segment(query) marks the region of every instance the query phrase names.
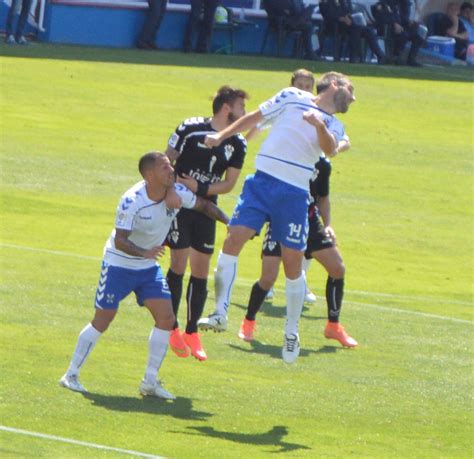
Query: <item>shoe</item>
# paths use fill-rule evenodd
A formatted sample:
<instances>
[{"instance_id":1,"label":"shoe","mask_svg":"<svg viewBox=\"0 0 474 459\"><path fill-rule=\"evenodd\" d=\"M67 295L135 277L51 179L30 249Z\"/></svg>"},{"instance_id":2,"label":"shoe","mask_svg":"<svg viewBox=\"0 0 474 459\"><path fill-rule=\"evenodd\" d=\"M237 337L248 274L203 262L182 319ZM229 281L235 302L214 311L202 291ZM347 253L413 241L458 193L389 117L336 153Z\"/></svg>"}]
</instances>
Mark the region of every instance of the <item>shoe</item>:
<instances>
[{"instance_id":1,"label":"shoe","mask_svg":"<svg viewBox=\"0 0 474 459\"><path fill-rule=\"evenodd\" d=\"M189 356L190 352L189 348L186 344L184 340L181 332L178 327L170 332L169 344L171 349L178 357L185 358Z\"/></svg>"},{"instance_id":2,"label":"shoe","mask_svg":"<svg viewBox=\"0 0 474 459\"><path fill-rule=\"evenodd\" d=\"M17 43L20 45L28 45L28 41L27 40L24 36L20 36L17 40Z\"/></svg>"},{"instance_id":3,"label":"shoe","mask_svg":"<svg viewBox=\"0 0 474 459\"><path fill-rule=\"evenodd\" d=\"M265 301L272 301L274 297L274 290L272 287L268 292L265 298Z\"/></svg>"},{"instance_id":4,"label":"shoe","mask_svg":"<svg viewBox=\"0 0 474 459\"><path fill-rule=\"evenodd\" d=\"M165 390L162 386L160 381L157 381L153 384L148 383L143 380L140 385L139 391L142 396L153 396L164 399L169 400L176 400L176 397L169 392Z\"/></svg>"},{"instance_id":5,"label":"shoe","mask_svg":"<svg viewBox=\"0 0 474 459\"><path fill-rule=\"evenodd\" d=\"M197 324L200 329L205 331L212 330L216 332L222 332L226 331L227 327L227 321L226 317L217 313L214 313L205 318L200 319Z\"/></svg>"},{"instance_id":6,"label":"shoe","mask_svg":"<svg viewBox=\"0 0 474 459\"><path fill-rule=\"evenodd\" d=\"M87 392L87 391L81 383L80 383L78 379L78 375L68 375L67 373L59 380L59 385L72 391L83 393Z\"/></svg>"},{"instance_id":7,"label":"shoe","mask_svg":"<svg viewBox=\"0 0 474 459\"><path fill-rule=\"evenodd\" d=\"M338 323L334 323L328 322L324 332L324 336L328 339L334 339L338 341L345 347L356 347L358 344L356 340L349 336L342 325Z\"/></svg>"},{"instance_id":8,"label":"shoe","mask_svg":"<svg viewBox=\"0 0 474 459\"><path fill-rule=\"evenodd\" d=\"M237 336L245 341L250 342L254 339L253 335L256 327L256 320L249 320L245 318L244 318L242 322Z\"/></svg>"},{"instance_id":9,"label":"shoe","mask_svg":"<svg viewBox=\"0 0 474 459\"><path fill-rule=\"evenodd\" d=\"M8 35L5 41L7 45L8 44L16 44L16 41L14 35Z\"/></svg>"},{"instance_id":10,"label":"shoe","mask_svg":"<svg viewBox=\"0 0 474 459\"><path fill-rule=\"evenodd\" d=\"M284 345L282 351L282 357L285 363L292 363L296 360L299 355L300 351L300 347L299 336L294 334L286 335L285 333L285 340Z\"/></svg>"},{"instance_id":11,"label":"shoe","mask_svg":"<svg viewBox=\"0 0 474 459\"><path fill-rule=\"evenodd\" d=\"M200 339L200 335L197 333L193 333L189 334L185 332L182 336L187 346L189 346L192 355L197 359L201 361L207 360L207 355L203 348Z\"/></svg>"},{"instance_id":12,"label":"shoe","mask_svg":"<svg viewBox=\"0 0 474 459\"><path fill-rule=\"evenodd\" d=\"M314 293L313 293L309 290L307 290L305 296L304 302L306 303L313 304L316 302L316 297Z\"/></svg>"},{"instance_id":13,"label":"shoe","mask_svg":"<svg viewBox=\"0 0 474 459\"><path fill-rule=\"evenodd\" d=\"M423 67L423 65L417 61L415 60L408 60L407 63L408 66L417 67Z\"/></svg>"}]
</instances>

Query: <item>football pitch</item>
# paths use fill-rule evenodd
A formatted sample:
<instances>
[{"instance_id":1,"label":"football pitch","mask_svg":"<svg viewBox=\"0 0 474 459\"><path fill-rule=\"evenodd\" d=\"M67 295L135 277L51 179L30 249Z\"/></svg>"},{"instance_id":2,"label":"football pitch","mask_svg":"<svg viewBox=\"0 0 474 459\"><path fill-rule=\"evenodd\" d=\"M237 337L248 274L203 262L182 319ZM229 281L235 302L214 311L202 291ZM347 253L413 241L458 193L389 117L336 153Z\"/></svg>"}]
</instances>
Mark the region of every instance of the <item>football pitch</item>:
<instances>
[{"instance_id":1,"label":"football pitch","mask_svg":"<svg viewBox=\"0 0 474 459\"><path fill-rule=\"evenodd\" d=\"M1 150L0 423L0 456L5 457L172 457L176 458L345 457L473 457L473 314L472 310L473 238L473 71L468 69L383 67L230 56L205 56L43 45L20 48L1 45ZM295 365L285 365L281 358L285 306L283 273L279 278L273 303L266 303L258 319L256 339L251 345L236 337L252 285L259 275L261 238L252 239L241 254L227 333L202 335L209 360L179 359L169 350L160 373L166 388L178 397L174 402L139 397L138 388L146 364L148 336L153 325L150 315L136 306L132 296L122 303L116 320L102 337L81 373L81 381L90 392L83 395L59 388L58 381L67 368L78 334L91 318L103 246L113 226L116 206L122 193L139 180L137 160L145 151L165 149L169 135L185 117L211 114L211 98L219 86L227 84L245 89L251 96L246 108L250 111L288 84L291 71L304 66L318 74L334 69L351 75L357 100L341 118L352 141L352 149L334 158L331 186L332 222L346 266L346 292L341 321L360 346L350 351L323 337L326 314L324 295L326 275L314 262L307 278L318 303L305 307L300 325L302 351ZM250 143L243 172L233 193L220 198L220 206L230 215L246 175L254 171L254 157L264 136ZM205 314L213 310L214 297L212 279ZM219 225L216 247L221 245L226 229ZM182 300L179 320L184 323L186 308ZM169 253L160 262L167 271Z\"/></svg>"}]
</instances>

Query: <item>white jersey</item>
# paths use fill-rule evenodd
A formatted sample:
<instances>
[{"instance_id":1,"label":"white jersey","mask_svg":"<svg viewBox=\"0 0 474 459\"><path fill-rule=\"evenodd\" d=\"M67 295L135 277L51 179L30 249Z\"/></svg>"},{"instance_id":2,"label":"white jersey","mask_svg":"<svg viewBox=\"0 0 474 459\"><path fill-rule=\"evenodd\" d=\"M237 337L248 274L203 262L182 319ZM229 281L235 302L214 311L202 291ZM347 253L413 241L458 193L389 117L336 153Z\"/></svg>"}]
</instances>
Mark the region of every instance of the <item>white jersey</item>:
<instances>
[{"instance_id":1,"label":"white jersey","mask_svg":"<svg viewBox=\"0 0 474 459\"><path fill-rule=\"evenodd\" d=\"M115 228L130 231L129 240L138 246L147 249L163 244L173 221L180 209L168 209L164 200L157 202L150 199L147 194L145 182L141 181L128 190L122 197L117 208L116 215ZM104 262L114 266L137 270L150 268L156 265L155 260L130 255L120 250L115 247L115 237L116 231L114 228L104 248ZM180 184L175 184L175 190L182 200L182 207L193 208L196 203L196 195L184 186Z\"/></svg>"},{"instance_id":2,"label":"white jersey","mask_svg":"<svg viewBox=\"0 0 474 459\"><path fill-rule=\"evenodd\" d=\"M328 129L336 137L336 144L344 137L344 128L341 122L315 105L313 94L293 87L288 87L267 101L261 104L259 108L264 118L264 124L271 123L271 129L256 158L256 169L304 190L309 190L309 182L314 170L314 166L322 152L319 144L317 132L314 126L303 120L303 113L313 109L324 121Z\"/></svg>"}]
</instances>

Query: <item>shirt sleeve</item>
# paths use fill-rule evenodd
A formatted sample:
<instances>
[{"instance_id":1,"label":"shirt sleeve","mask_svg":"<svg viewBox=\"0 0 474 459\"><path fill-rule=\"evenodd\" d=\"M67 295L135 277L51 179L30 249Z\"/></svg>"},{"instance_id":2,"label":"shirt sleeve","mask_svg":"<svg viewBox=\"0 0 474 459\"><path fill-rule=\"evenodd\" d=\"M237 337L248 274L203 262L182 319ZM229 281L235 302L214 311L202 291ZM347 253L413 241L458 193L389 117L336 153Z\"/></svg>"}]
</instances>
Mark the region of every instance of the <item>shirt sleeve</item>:
<instances>
[{"instance_id":1,"label":"shirt sleeve","mask_svg":"<svg viewBox=\"0 0 474 459\"><path fill-rule=\"evenodd\" d=\"M195 120L191 118L185 120L177 127L175 131L170 137L168 141L168 146L181 153L182 149L184 143L186 138L192 129L192 126L196 124Z\"/></svg>"},{"instance_id":2,"label":"shirt sleeve","mask_svg":"<svg viewBox=\"0 0 474 459\"><path fill-rule=\"evenodd\" d=\"M280 114L288 103L294 100L296 93L295 89L290 88L286 88L271 98L259 105L259 109L265 121L270 120L274 118Z\"/></svg>"},{"instance_id":3,"label":"shirt sleeve","mask_svg":"<svg viewBox=\"0 0 474 459\"><path fill-rule=\"evenodd\" d=\"M245 138L240 134L238 134L235 139L234 146L234 151L227 167L232 167L238 169L242 169L247 149L247 142Z\"/></svg>"},{"instance_id":4,"label":"shirt sleeve","mask_svg":"<svg viewBox=\"0 0 474 459\"><path fill-rule=\"evenodd\" d=\"M133 229L134 221L137 210L136 200L132 197L128 195L124 195L121 199L117 208L116 213L115 228L130 231Z\"/></svg>"},{"instance_id":5,"label":"shirt sleeve","mask_svg":"<svg viewBox=\"0 0 474 459\"><path fill-rule=\"evenodd\" d=\"M175 184L175 190L178 195L181 199L182 203L182 207L190 209L194 207L196 204L196 196L193 192L183 185L181 184Z\"/></svg>"},{"instance_id":6,"label":"shirt sleeve","mask_svg":"<svg viewBox=\"0 0 474 459\"><path fill-rule=\"evenodd\" d=\"M331 117L325 118L325 122L328 129L335 137L337 143L338 143L342 140L343 140L347 137L345 133L344 125L336 118L332 116Z\"/></svg>"}]
</instances>

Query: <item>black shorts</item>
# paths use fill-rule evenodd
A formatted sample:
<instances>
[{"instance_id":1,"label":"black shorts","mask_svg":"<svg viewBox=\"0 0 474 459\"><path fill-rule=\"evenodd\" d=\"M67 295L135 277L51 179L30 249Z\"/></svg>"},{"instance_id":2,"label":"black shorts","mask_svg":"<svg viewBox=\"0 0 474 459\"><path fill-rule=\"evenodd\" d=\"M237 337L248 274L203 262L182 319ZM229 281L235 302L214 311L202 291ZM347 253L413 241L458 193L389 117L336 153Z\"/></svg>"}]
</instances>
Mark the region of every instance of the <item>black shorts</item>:
<instances>
[{"instance_id":1,"label":"black shorts","mask_svg":"<svg viewBox=\"0 0 474 459\"><path fill-rule=\"evenodd\" d=\"M181 209L171 226L167 239L168 246L172 249L183 249L191 247L197 251L207 254L212 254L214 249L216 230L216 222L201 213L197 211L186 209Z\"/></svg>"},{"instance_id":2,"label":"black shorts","mask_svg":"<svg viewBox=\"0 0 474 459\"><path fill-rule=\"evenodd\" d=\"M304 255L307 260L312 258L311 254L316 251L318 251L333 247L334 245L333 241L324 234L323 229L324 229L319 218L309 218L309 229L307 245ZM281 248L279 243L272 240L271 233L271 228L269 224L267 228L262 246L262 256L268 256L281 257Z\"/></svg>"}]
</instances>

